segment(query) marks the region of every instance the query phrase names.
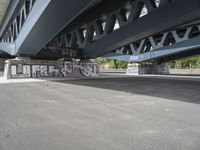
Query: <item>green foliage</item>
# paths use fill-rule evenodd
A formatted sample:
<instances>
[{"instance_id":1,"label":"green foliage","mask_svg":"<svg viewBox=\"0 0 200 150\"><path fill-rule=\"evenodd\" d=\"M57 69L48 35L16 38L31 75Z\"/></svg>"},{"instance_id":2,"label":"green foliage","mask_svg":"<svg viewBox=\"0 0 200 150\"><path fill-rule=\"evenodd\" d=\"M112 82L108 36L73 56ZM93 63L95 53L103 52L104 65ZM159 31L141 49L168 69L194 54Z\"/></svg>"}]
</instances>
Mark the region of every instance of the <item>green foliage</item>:
<instances>
[{"instance_id":1,"label":"green foliage","mask_svg":"<svg viewBox=\"0 0 200 150\"><path fill-rule=\"evenodd\" d=\"M175 68L178 69L183 69L196 68L200 68L200 56L194 56L196 57L192 57L178 60L170 62L170 66L173 70Z\"/></svg>"},{"instance_id":2,"label":"green foliage","mask_svg":"<svg viewBox=\"0 0 200 150\"><path fill-rule=\"evenodd\" d=\"M126 69L128 64L128 62L115 60L111 59L102 58L98 58L94 61L96 61L100 67L101 68L106 68L107 65L109 69Z\"/></svg>"},{"instance_id":3,"label":"green foliage","mask_svg":"<svg viewBox=\"0 0 200 150\"><path fill-rule=\"evenodd\" d=\"M200 68L200 56L194 56L196 57L192 57L178 60L172 61L168 64L170 64L170 68L175 69L175 68L178 69L187 69L192 68L197 69L195 68ZM118 69L126 69L128 64L128 62L115 60L111 59L102 58L98 58L94 61L96 61L100 67L101 68Z\"/></svg>"}]
</instances>

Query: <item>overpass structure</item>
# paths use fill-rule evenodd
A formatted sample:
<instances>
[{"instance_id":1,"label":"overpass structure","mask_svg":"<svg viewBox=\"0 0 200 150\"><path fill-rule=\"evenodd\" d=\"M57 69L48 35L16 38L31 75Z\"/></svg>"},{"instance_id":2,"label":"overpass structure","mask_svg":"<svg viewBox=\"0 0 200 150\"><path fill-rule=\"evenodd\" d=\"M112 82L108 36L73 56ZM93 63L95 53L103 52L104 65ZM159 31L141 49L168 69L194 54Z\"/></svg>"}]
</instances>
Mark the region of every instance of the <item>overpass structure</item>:
<instances>
[{"instance_id":1,"label":"overpass structure","mask_svg":"<svg viewBox=\"0 0 200 150\"><path fill-rule=\"evenodd\" d=\"M0 15L2 16L0 27L0 56L3 58L24 57L35 60L55 60L63 58L69 58L85 60L100 57L105 57L134 62L138 62L151 61L160 63L175 59L186 57L194 55L200 54L200 1L198 0L108 0L44 0L15 0L9 1L3 0L8 3Z\"/></svg>"}]
</instances>

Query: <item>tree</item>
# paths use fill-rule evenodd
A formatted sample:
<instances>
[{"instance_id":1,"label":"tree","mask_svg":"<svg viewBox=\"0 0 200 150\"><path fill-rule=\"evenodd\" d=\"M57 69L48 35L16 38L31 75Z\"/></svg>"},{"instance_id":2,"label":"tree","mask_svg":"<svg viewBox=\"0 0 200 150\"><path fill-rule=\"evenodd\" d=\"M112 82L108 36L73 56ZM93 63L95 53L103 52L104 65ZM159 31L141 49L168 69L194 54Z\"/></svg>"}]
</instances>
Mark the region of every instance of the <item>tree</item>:
<instances>
[{"instance_id":1,"label":"tree","mask_svg":"<svg viewBox=\"0 0 200 150\"><path fill-rule=\"evenodd\" d=\"M101 58L97 58L95 61L97 62L100 67L101 68L105 68L105 65L108 64L110 69L126 69L128 64L129 63L125 61L121 61L112 59Z\"/></svg>"},{"instance_id":2,"label":"tree","mask_svg":"<svg viewBox=\"0 0 200 150\"><path fill-rule=\"evenodd\" d=\"M174 61L172 61L170 62L170 66L173 70L173 68L180 69L185 68L183 69L196 68L200 68L200 56L196 56L194 57L186 58Z\"/></svg>"}]
</instances>

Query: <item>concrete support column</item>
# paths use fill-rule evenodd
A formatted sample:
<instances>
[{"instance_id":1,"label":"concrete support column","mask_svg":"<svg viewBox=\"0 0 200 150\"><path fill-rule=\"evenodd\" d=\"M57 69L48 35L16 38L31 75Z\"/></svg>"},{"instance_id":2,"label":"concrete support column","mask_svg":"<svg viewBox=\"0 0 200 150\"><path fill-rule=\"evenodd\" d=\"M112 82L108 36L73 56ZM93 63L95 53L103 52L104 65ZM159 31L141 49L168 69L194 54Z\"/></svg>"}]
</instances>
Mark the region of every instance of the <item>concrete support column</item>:
<instances>
[{"instance_id":1,"label":"concrete support column","mask_svg":"<svg viewBox=\"0 0 200 150\"><path fill-rule=\"evenodd\" d=\"M168 64L167 63L157 64L154 63L150 64L135 63L133 64L129 64L127 69L126 72L127 75L135 75L150 74L168 74L170 73L170 69Z\"/></svg>"},{"instance_id":2,"label":"concrete support column","mask_svg":"<svg viewBox=\"0 0 200 150\"><path fill-rule=\"evenodd\" d=\"M53 77L67 77L71 78L80 77L89 77L98 76L99 70L98 65L88 60L83 61L77 60L63 60L65 59L55 61L41 60L34 60L22 58L15 58L17 59L12 59L5 61L4 77L8 79L19 78L32 78Z\"/></svg>"},{"instance_id":3,"label":"concrete support column","mask_svg":"<svg viewBox=\"0 0 200 150\"><path fill-rule=\"evenodd\" d=\"M4 67L6 59L4 58L0 58L0 71L3 71L4 69Z\"/></svg>"}]
</instances>

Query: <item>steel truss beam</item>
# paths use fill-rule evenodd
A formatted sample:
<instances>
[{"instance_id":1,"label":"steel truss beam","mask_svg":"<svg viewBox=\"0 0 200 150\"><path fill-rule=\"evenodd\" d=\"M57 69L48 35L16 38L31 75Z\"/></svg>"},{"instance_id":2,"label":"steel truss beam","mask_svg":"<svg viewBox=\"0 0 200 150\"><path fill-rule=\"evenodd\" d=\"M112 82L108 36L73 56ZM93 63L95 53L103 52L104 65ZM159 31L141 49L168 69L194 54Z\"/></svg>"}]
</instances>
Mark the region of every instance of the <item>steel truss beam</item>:
<instances>
[{"instance_id":1,"label":"steel truss beam","mask_svg":"<svg viewBox=\"0 0 200 150\"><path fill-rule=\"evenodd\" d=\"M22 27L24 24L30 12L34 5L35 1L36 0L25 0L23 3L21 8L15 17L14 17L13 21L4 32L4 33L5 34L1 35L0 40L1 42L12 43L15 41L18 36L20 31L21 31Z\"/></svg>"},{"instance_id":2,"label":"steel truss beam","mask_svg":"<svg viewBox=\"0 0 200 150\"><path fill-rule=\"evenodd\" d=\"M36 1L35 8L34 6L34 11L32 11L30 17L31 17L29 23L31 22L31 29L28 24L25 28L28 28L29 33L25 36L23 35L24 38L23 41L19 38L16 40L16 44L17 54L20 55L34 56L38 54L38 53L48 42L49 41L66 26L76 17L95 2L95 0L83 0L85 1L76 0L70 1L72 0L60 0L58 1L54 0L52 1L48 0L48 4L45 8L43 12L38 15L38 14L38 10L41 6L42 7L40 3L47 2L45 1ZM33 23L32 23L36 15L37 15L39 16L37 21ZM23 34L27 34L25 32L25 30ZM37 7L36 9L36 5L37 3Z\"/></svg>"},{"instance_id":3,"label":"steel truss beam","mask_svg":"<svg viewBox=\"0 0 200 150\"><path fill-rule=\"evenodd\" d=\"M62 47L64 47L63 51L60 51L58 56L63 56L63 52L67 52L69 57L94 58L118 49L116 52L120 54L139 54L144 53L187 40L191 38L191 34L198 34L199 30L199 26L194 27L195 29L185 26L176 30L164 32L165 31L200 18L200 0L144 0L120 0L122 5L117 5L105 13L103 10L93 15L93 19L89 18L86 22L76 24L75 29L72 28L74 18L83 14L89 9L95 12L95 7L90 7L98 0L86 0L82 2L75 0L68 5L70 3L66 0L54 1L46 1L46 6L40 4L45 1L25 0L23 6L17 14L14 20L0 39L4 43L0 43L0 47L3 46L9 48L8 52L14 55L19 54L19 55L36 56L43 56L48 54L48 49L50 55L56 55L55 51ZM44 7L43 11L38 12L42 6ZM6 46L10 43L13 46ZM126 48L121 48L125 45ZM32 7L36 4L35 8Z\"/></svg>"},{"instance_id":4,"label":"steel truss beam","mask_svg":"<svg viewBox=\"0 0 200 150\"><path fill-rule=\"evenodd\" d=\"M85 58L86 57L92 57L94 58L110 52L118 48L150 36L156 34L154 33L159 33L181 25L192 21L196 19L200 18L200 1L198 0L192 0L190 1L186 0L177 0L173 2L165 5L164 7L158 8L147 15L143 17L125 25L118 30L116 30L106 36L87 45L83 52ZM157 46L159 45L153 45L155 46L153 47ZM182 9L177 9L180 8Z\"/></svg>"},{"instance_id":5,"label":"steel truss beam","mask_svg":"<svg viewBox=\"0 0 200 150\"><path fill-rule=\"evenodd\" d=\"M97 16L95 17L101 16L100 18L96 18L88 23L84 24L80 24L78 28L69 31L68 27L51 41L47 46L51 46L58 47L62 46L65 47L76 47L84 49L88 45L108 35L116 30L116 29L121 28L126 25L150 13L160 7L165 5L171 1L172 0L136 0L134 1L128 1L120 2L118 3L122 5L120 7L107 14L104 14L109 10L105 10L101 12L100 13L98 9ZM92 16L88 13L93 13L90 11L91 12L87 13L90 17L94 17ZM85 18L89 21L91 19Z\"/></svg>"},{"instance_id":6,"label":"steel truss beam","mask_svg":"<svg viewBox=\"0 0 200 150\"><path fill-rule=\"evenodd\" d=\"M36 54L38 55L32 56L32 58L41 59L53 59L68 58L77 58L79 59L82 55L82 49L74 48L73 49L68 47L45 47L38 53Z\"/></svg>"},{"instance_id":7,"label":"steel truss beam","mask_svg":"<svg viewBox=\"0 0 200 150\"><path fill-rule=\"evenodd\" d=\"M197 37L195 38L181 42L177 43L176 44L165 47L162 48L157 50L148 52L138 55L139 56L138 59L140 61L158 60L162 60L163 58L163 62L165 60L168 60L164 58L166 57L169 60L171 56L176 56L172 59L178 59L183 54L188 57L188 56L192 56L192 53L193 55L195 51L195 54L200 54L199 47L200 49L200 37Z\"/></svg>"},{"instance_id":8,"label":"steel truss beam","mask_svg":"<svg viewBox=\"0 0 200 150\"><path fill-rule=\"evenodd\" d=\"M3 35L1 39L0 45L2 46L7 43L14 46L14 51L12 47L7 51L12 55L18 55L35 56L50 40L76 17L86 9L91 6L100 1L101 0L86 0L82 1L76 0L72 1L64 0L57 1L45 0L46 1L40 0L25 0L24 4L17 15L14 20Z\"/></svg>"},{"instance_id":9,"label":"steel truss beam","mask_svg":"<svg viewBox=\"0 0 200 150\"><path fill-rule=\"evenodd\" d=\"M168 46L181 42L194 38L200 36L200 23L196 24L192 24L185 26L181 26L174 29L173 30L161 33L158 33L146 38L140 40L132 43L128 45L122 47L114 51L114 53L118 54L135 55L139 55L139 54L148 52L163 48L164 47Z\"/></svg>"},{"instance_id":10,"label":"steel truss beam","mask_svg":"<svg viewBox=\"0 0 200 150\"><path fill-rule=\"evenodd\" d=\"M199 47L200 49L200 37L197 37L195 38L171 45L154 51L150 51L145 53L143 53L136 55L124 55L113 53L109 53L103 56L104 57L109 58L126 61L136 62L155 61L165 62L167 61L176 59L181 58L184 56L186 57L194 55L200 54Z\"/></svg>"}]
</instances>

